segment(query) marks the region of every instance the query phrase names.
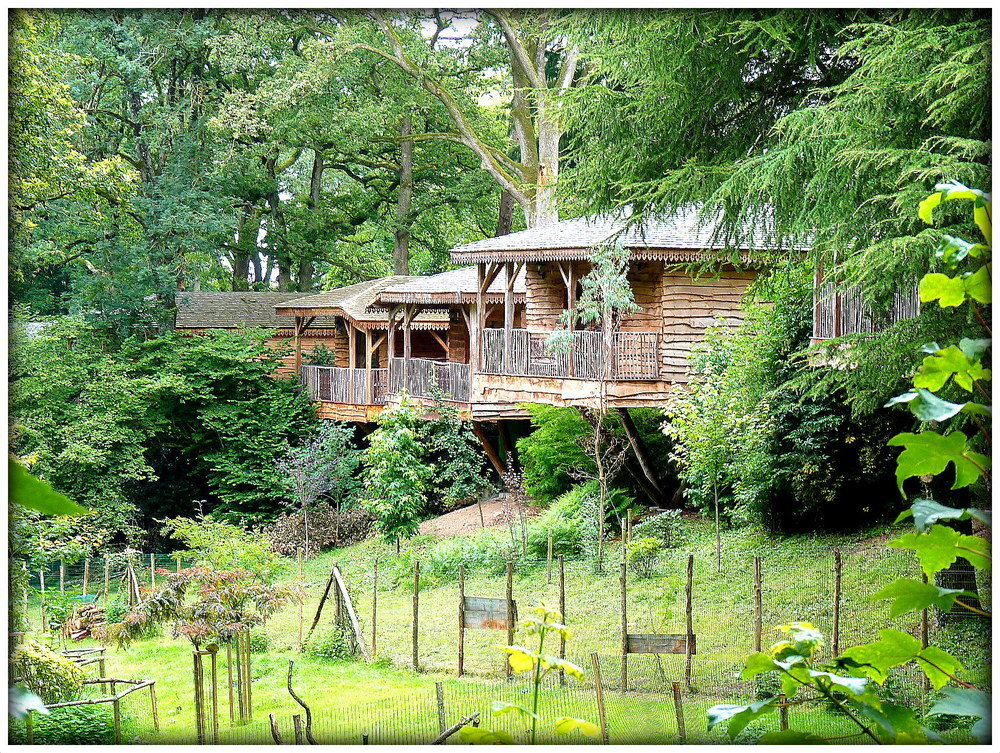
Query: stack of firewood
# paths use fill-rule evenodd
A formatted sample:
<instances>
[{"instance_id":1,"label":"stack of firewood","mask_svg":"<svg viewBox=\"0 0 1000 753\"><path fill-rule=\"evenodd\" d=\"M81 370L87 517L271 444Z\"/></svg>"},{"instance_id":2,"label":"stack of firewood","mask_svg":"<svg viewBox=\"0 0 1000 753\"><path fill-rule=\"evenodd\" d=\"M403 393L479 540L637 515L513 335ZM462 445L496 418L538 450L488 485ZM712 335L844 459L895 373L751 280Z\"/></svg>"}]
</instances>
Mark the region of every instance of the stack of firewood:
<instances>
[{"instance_id":1,"label":"stack of firewood","mask_svg":"<svg viewBox=\"0 0 1000 753\"><path fill-rule=\"evenodd\" d=\"M66 620L62 628L63 635L74 641L78 641L91 636L93 628L105 624L106 618L104 608L96 604L82 604L75 609L71 617Z\"/></svg>"}]
</instances>

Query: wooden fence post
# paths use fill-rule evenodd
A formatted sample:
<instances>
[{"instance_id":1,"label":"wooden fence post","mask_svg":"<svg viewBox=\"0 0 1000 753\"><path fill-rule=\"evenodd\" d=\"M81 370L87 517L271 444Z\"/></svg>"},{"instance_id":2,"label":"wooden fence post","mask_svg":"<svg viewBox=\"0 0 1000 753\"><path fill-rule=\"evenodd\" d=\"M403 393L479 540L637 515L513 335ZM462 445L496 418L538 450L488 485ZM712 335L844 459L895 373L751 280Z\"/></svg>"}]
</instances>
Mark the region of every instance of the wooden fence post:
<instances>
[{"instance_id":1,"label":"wooden fence post","mask_svg":"<svg viewBox=\"0 0 1000 753\"><path fill-rule=\"evenodd\" d=\"M121 744L121 725L120 702L118 698L116 697L113 702L113 714L114 736L114 740L115 744Z\"/></svg>"},{"instance_id":2,"label":"wooden fence post","mask_svg":"<svg viewBox=\"0 0 1000 753\"><path fill-rule=\"evenodd\" d=\"M842 563L841 552L839 548L834 548L833 552L834 558L834 582L833 605L832 651L834 657L839 656L840 638L840 614L841 598L842 576Z\"/></svg>"},{"instance_id":3,"label":"wooden fence post","mask_svg":"<svg viewBox=\"0 0 1000 753\"><path fill-rule=\"evenodd\" d=\"M107 603L110 599L110 562L105 558L103 570L104 570L104 588L105 602Z\"/></svg>"},{"instance_id":4,"label":"wooden fence post","mask_svg":"<svg viewBox=\"0 0 1000 753\"><path fill-rule=\"evenodd\" d=\"M344 609L343 596L339 587L339 584L335 583L334 585L335 607L335 615L334 619L337 627L341 628L344 621ZM335 562L334 565L334 570L339 570L339 563Z\"/></svg>"},{"instance_id":5,"label":"wooden fence post","mask_svg":"<svg viewBox=\"0 0 1000 753\"><path fill-rule=\"evenodd\" d=\"M301 654L303 647L304 613L304 597L299 599L298 605L297 624L297 639L298 649ZM298 583L300 590L303 584L303 552L302 547L297 547Z\"/></svg>"},{"instance_id":6,"label":"wooden fence post","mask_svg":"<svg viewBox=\"0 0 1000 753\"><path fill-rule=\"evenodd\" d=\"M245 650L243 654L244 664L245 691L246 701L246 717L247 721L252 721L252 686L251 663L250 640L250 632L248 627L243 633L243 637L245 645Z\"/></svg>"},{"instance_id":7,"label":"wooden fence post","mask_svg":"<svg viewBox=\"0 0 1000 753\"><path fill-rule=\"evenodd\" d=\"M514 641L515 628L514 613L513 590L513 565L512 560L508 559L506 566L506 595L507 617L507 645L512 645ZM509 660L506 664L506 673L509 678L512 673L512 669Z\"/></svg>"},{"instance_id":8,"label":"wooden fence post","mask_svg":"<svg viewBox=\"0 0 1000 753\"><path fill-rule=\"evenodd\" d=\"M783 693L779 697L779 707L780 731L787 731L789 728L788 710L787 699Z\"/></svg>"},{"instance_id":9,"label":"wooden fence post","mask_svg":"<svg viewBox=\"0 0 1000 753\"><path fill-rule=\"evenodd\" d=\"M233 664L233 659L232 642L226 644L227 676L228 698L229 715L231 726L235 721L234 685Z\"/></svg>"},{"instance_id":10,"label":"wooden fence post","mask_svg":"<svg viewBox=\"0 0 1000 753\"><path fill-rule=\"evenodd\" d=\"M693 645L694 643L693 637L694 633L693 628L693 586L694 554L689 554L687 563L686 600L685 615L686 613L686 632L687 636L685 652L685 681L687 689L691 690Z\"/></svg>"},{"instance_id":11,"label":"wooden fence post","mask_svg":"<svg viewBox=\"0 0 1000 753\"><path fill-rule=\"evenodd\" d=\"M552 580L553 549L553 538L551 526L548 531L547 552L547 584L551 584Z\"/></svg>"},{"instance_id":12,"label":"wooden fence post","mask_svg":"<svg viewBox=\"0 0 1000 753\"><path fill-rule=\"evenodd\" d=\"M620 565L621 614L621 634L620 638L621 668L621 673L622 691L628 690L628 641L627 602L627 566L625 560Z\"/></svg>"},{"instance_id":13,"label":"wooden fence post","mask_svg":"<svg viewBox=\"0 0 1000 753\"><path fill-rule=\"evenodd\" d=\"M563 625L567 624L565 582L564 555L558 555L559 575L559 608ZM566 636L560 635L560 658L565 660L566 652ZM565 684L565 674L564 670L560 670L560 685Z\"/></svg>"},{"instance_id":14,"label":"wooden fence post","mask_svg":"<svg viewBox=\"0 0 1000 753\"><path fill-rule=\"evenodd\" d=\"M40 613L41 629L43 632L47 630L47 621L45 607L45 582L44 569L40 567L38 572L39 576L40 606Z\"/></svg>"},{"instance_id":15,"label":"wooden fence post","mask_svg":"<svg viewBox=\"0 0 1000 753\"><path fill-rule=\"evenodd\" d=\"M293 714L292 716L294 739L296 745L300 745L305 744L304 731L300 714Z\"/></svg>"},{"instance_id":16,"label":"wooden fence post","mask_svg":"<svg viewBox=\"0 0 1000 753\"><path fill-rule=\"evenodd\" d=\"M154 730L159 732L159 721L157 700L155 690L155 680L149 684L150 695L151 711ZM104 672L102 670L102 676L104 676Z\"/></svg>"},{"instance_id":17,"label":"wooden fence post","mask_svg":"<svg viewBox=\"0 0 1000 753\"><path fill-rule=\"evenodd\" d=\"M205 744L205 726L204 709L203 686L203 677L201 655L201 651L195 650L193 656L194 693L196 724L196 737L198 744Z\"/></svg>"},{"instance_id":18,"label":"wooden fence post","mask_svg":"<svg viewBox=\"0 0 1000 753\"><path fill-rule=\"evenodd\" d=\"M761 652L762 648L762 624L763 620L762 609L762 573L761 558L755 555L753 562L754 584L753 592L754 604L754 652Z\"/></svg>"},{"instance_id":19,"label":"wooden fence post","mask_svg":"<svg viewBox=\"0 0 1000 753\"><path fill-rule=\"evenodd\" d=\"M377 604L378 584L377 580L378 576L378 557L375 557L373 567L373 584L372 607L372 616L371 639L372 645L371 650L373 661L377 654Z\"/></svg>"},{"instance_id":20,"label":"wooden fence post","mask_svg":"<svg viewBox=\"0 0 1000 753\"><path fill-rule=\"evenodd\" d=\"M412 666L415 671L419 671L418 644L419 600L419 585L420 567L419 560L414 560L413 579L412 624Z\"/></svg>"},{"instance_id":21,"label":"wooden fence post","mask_svg":"<svg viewBox=\"0 0 1000 753\"><path fill-rule=\"evenodd\" d=\"M603 684L601 676L600 663L598 654L596 652L591 654L592 666L594 678L596 696L601 734L603 744L609 744L609 739L606 718L603 688Z\"/></svg>"},{"instance_id":22,"label":"wooden fence post","mask_svg":"<svg viewBox=\"0 0 1000 753\"><path fill-rule=\"evenodd\" d=\"M156 582L155 577L155 554L150 553L150 589L154 591Z\"/></svg>"},{"instance_id":23,"label":"wooden fence post","mask_svg":"<svg viewBox=\"0 0 1000 753\"><path fill-rule=\"evenodd\" d=\"M61 594L65 592L65 584L66 568L65 561L61 558L59 566L59 589Z\"/></svg>"},{"instance_id":24,"label":"wooden fence post","mask_svg":"<svg viewBox=\"0 0 1000 753\"><path fill-rule=\"evenodd\" d=\"M176 572L180 574L181 568L183 555L179 552L175 553L176 565Z\"/></svg>"},{"instance_id":25,"label":"wooden fence post","mask_svg":"<svg viewBox=\"0 0 1000 753\"><path fill-rule=\"evenodd\" d=\"M435 688L439 726L440 733L443 733L447 729L445 707L443 683L439 681L435 683Z\"/></svg>"},{"instance_id":26,"label":"wooden fence post","mask_svg":"<svg viewBox=\"0 0 1000 753\"><path fill-rule=\"evenodd\" d=\"M458 599L458 662L457 675L461 677L464 673L465 626L464 622L465 602L464 564L459 564L458 575L459 601Z\"/></svg>"},{"instance_id":27,"label":"wooden fence post","mask_svg":"<svg viewBox=\"0 0 1000 753\"><path fill-rule=\"evenodd\" d=\"M211 707L212 715L211 714L212 739L214 744L219 744L218 703L218 692L217 653L217 647L214 647L210 652Z\"/></svg>"},{"instance_id":28,"label":"wooden fence post","mask_svg":"<svg viewBox=\"0 0 1000 753\"><path fill-rule=\"evenodd\" d=\"M672 689L678 734L678 741L683 744L686 740L686 732L682 699L680 684L676 682L672 682Z\"/></svg>"},{"instance_id":29,"label":"wooden fence post","mask_svg":"<svg viewBox=\"0 0 1000 753\"><path fill-rule=\"evenodd\" d=\"M87 595L89 590L90 570L90 557L84 559L83 583L82 590L83 594Z\"/></svg>"}]
</instances>

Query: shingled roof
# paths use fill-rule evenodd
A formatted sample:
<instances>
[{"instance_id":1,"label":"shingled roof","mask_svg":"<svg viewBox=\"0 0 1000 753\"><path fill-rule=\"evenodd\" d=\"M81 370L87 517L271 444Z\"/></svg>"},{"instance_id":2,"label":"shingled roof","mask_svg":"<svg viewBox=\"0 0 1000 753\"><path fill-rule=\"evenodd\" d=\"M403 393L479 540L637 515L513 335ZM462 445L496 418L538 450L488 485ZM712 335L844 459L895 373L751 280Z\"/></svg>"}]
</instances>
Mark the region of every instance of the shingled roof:
<instances>
[{"instance_id":1,"label":"shingled roof","mask_svg":"<svg viewBox=\"0 0 1000 753\"><path fill-rule=\"evenodd\" d=\"M180 329L233 329L241 327L257 327L271 329L289 329L295 325L289 317L279 316L275 311L275 306L280 303L302 297L302 292L224 292L212 291L208 292L181 292L176 295L176 313L175 326ZM331 317L324 317L313 324L317 328L333 328L336 321Z\"/></svg>"},{"instance_id":2,"label":"shingled roof","mask_svg":"<svg viewBox=\"0 0 1000 753\"><path fill-rule=\"evenodd\" d=\"M276 306L276 311L282 316L340 316L348 320L361 329L379 329L388 327L388 310L374 305L380 292L385 288L417 279L416 277L395 275L362 282L313 295L288 301ZM419 329L447 329L449 325L448 312L424 311L414 317L411 327Z\"/></svg>"},{"instance_id":3,"label":"shingled roof","mask_svg":"<svg viewBox=\"0 0 1000 753\"><path fill-rule=\"evenodd\" d=\"M628 213L619 216L603 215L566 220L459 246L451 250L452 261L456 263L515 261L575 260L588 258L593 248L609 242L617 242L630 249L635 258L683 262L697 260L704 251L736 251L747 257L751 251L773 250L779 247L768 227L771 223L765 222L743 234L753 240L727 243L720 232L720 217L702 217L698 205L692 205L670 215L651 218L640 224L630 224Z\"/></svg>"},{"instance_id":4,"label":"shingled roof","mask_svg":"<svg viewBox=\"0 0 1000 753\"><path fill-rule=\"evenodd\" d=\"M443 305L469 303L476 301L477 285L477 275L475 266L470 266L437 274L412 278L404 282L388 286L380 292L377 299L380 304L434 304ZM500 274L489 287L485 299L490 302L497 302L503 300L506 283L505 274ZM515 277L513 289L515 300L523 300L526 292L525 276L523 268Z\"/></svg>"}]
</instances>

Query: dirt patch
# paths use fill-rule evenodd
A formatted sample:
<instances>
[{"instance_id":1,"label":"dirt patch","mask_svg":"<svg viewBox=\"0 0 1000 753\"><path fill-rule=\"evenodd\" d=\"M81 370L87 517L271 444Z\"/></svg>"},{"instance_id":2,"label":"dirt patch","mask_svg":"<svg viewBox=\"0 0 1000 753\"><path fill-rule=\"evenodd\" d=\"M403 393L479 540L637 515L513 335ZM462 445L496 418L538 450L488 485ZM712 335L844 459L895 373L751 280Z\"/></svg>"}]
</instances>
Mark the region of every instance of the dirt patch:
<instances>
[{"instance_id":1,"label":"dirt patch","mask_svg":"<svg viewBox=\"0 0 1000 753\"><path fill-rule=\"evenodd\" d=\"M505 505L502 496L481 503L482 518L480 514L480 505L475 504L455 510L435 518L423 522L418 529L421 534L427 534L442 538L473 535L485 527L492 527L508 523L505 507L516 518L521 512L526 517L535 517L542 513L541 509L529 506L520 506L520 512L517 505Z\"/></svg>"}]
</instances>

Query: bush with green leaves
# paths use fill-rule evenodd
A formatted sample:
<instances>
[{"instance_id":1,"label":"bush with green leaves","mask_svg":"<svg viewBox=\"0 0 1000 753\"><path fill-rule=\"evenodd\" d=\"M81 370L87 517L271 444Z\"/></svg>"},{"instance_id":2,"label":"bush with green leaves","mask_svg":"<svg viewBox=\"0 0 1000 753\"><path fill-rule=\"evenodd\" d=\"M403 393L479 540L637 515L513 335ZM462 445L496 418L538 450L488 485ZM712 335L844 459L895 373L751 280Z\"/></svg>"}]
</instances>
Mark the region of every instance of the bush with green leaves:
<instances>
[{"instance_id":1,"label":"bush with green leaves","mask_svg":"<svg viewBox=\"0 0 1000 753\"><path fill-rule=\"evenodd\" d=\"M95 704L51 709L49 714L36 713L32 715L32 744L43 745L64 745L68 746L89 745L113 745L115 741L114 716L110 704ZM9 728L9 742L15 744L27 744L27 730L23 721L11 721Z\"/></svg>"},{"instance_id":2,"label":"bush with green leaves","mask_svg":"<svg viewBox=\"0 0 1000 753\"><path fill-rule=\"evenodd\" d=\"M266 632L262 630L251 630L249 634L249 644L250 652L256 654L263 654L271 650L272 643L270 635Z\"/></svg>"},{"instance_id":3,"label":"bush with green leaves","mask_svg":"<svg viewBox=\"0 0 1000 753\"><path fill-rule=\"evenodd\" d=\"M271 583L292 570L292 562L271 549L265 532L249 530L235 524L204 517L198 519L179 517L163 521L163 530L173 538L186 544L197 564L220 570L236 570L251 572L262 582Z\"/></svg>"},{"instance_id":4,"label":"bush with green leaves","mask_svg":"<svg viewBox=\"0 0 1000 753\"><path fill-rule=\"evenodd\" d=\"M353 641L348 631L339 625L330 625L311 636L305 648L306 655L315 658L333 661L351 659L353 654Z\"/></svg>"},{"instance_id":5,"label":"bush with green leaves","mask_svg":"<svg viewBox=\"0 0 1000 753\"><path fill-rule=\"evenodd\" d=\"M525 407L531 416L532 432L518 440L516 444L523 469L526 489L531 496L543 502L552 501L569 490L576 482L578 469L588 473L593 473L593 462L584 452L581 442L591 435L590 426L576 409L532 404Z\"/></svg>"},{"instance_id":6,"label":"bush with green leaves","mask_svg":"<svg viewBox=\"0 0 1000 753\"><path fill-rule=\"evenodd\" d=\"M651 537L660 540L664 547L672 548L680 545L684 539L684 527L680 510L668 510L651 515L632 526L632 537Z\"/></svg>"},{"instance_id":7,"label":"bush with green leaves","mask_svg":"<svg viewBox=\"0 0 1000 753\"><path fill-rule=\"evenodd\" d=\"M8 661L10 669L11 681L39 696L46 703L55 703L77 699L82 691L85 674L81 667L35 640L28 640L17 645L11 653Z\"/></svg>"},{"instance_id":8,"label":"bush with green leaves","mask_svg":"<svg viewBox=\"0 0 1000 753\"><path fill-rule=\"evenodd\" d=\"M659 558L664 548L663 542L658 538L646 537L632 539L627 545L626 552L628 567L638 578L647 578L652 576L655 572Z\"/></svg>"},{"instance_id":9,"label":"bush with green leaves","mask_svg":"<svg viewBox=\"0 0 1000 753\"><path fill-rule=\"evenodd\" d=\"M582 554L585 548L585 542L589 529L588 524L578 517L567 517L546 513L529 524L527 532L527 548L529 556L539 559L546 558L548 554L548 543L551 536L553 555L561 555L572 557Z\"/></svg>"}]
</instances>

